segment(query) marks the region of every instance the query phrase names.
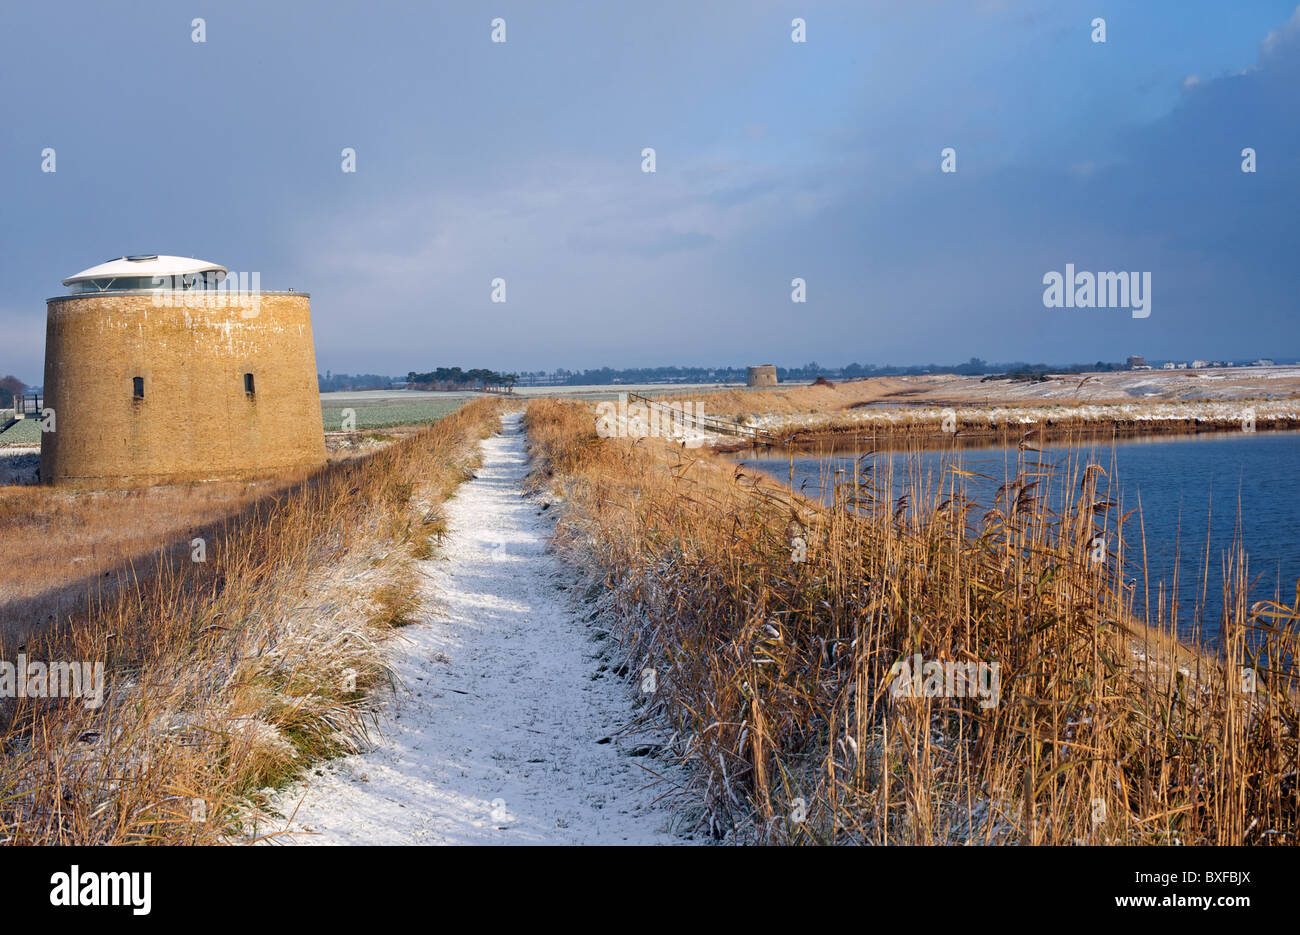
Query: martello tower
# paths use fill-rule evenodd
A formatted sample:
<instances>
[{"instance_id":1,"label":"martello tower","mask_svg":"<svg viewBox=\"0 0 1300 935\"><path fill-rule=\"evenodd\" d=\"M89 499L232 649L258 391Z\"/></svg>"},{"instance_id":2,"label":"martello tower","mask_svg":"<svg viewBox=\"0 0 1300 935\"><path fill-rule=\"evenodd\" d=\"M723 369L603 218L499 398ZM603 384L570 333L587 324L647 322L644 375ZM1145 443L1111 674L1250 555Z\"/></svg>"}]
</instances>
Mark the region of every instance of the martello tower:
<instances>
[{"instance_id":1,"label":"martello tower","mask_svg":"<svg viewBox=\"0 0 1300 935\"><path fill-rule=\"evenodd\" d=\"M245 277L228 276L225 267L191 258L150 255L114 259L64 280L70 294L48 299L44 407L53 411L52 423L42 436L41 481L92 486L165 483L257 476L322 465L325 454L308 293L262 291Z\"/></svg>"}]
</instances>

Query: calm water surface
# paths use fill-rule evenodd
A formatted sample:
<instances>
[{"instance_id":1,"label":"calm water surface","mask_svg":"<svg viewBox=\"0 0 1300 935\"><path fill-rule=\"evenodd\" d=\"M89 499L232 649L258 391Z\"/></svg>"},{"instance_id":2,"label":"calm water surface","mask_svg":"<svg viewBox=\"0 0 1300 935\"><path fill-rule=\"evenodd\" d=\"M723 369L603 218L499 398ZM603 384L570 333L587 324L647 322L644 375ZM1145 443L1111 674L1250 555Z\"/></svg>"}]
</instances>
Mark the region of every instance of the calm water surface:
<instances>
[{"instance_id":1,"label":"calm water surface","mask_svg":"<svg viewBox=\"0 0 1300 935\"><path fill-rule=\"evenodd\" d=\"M1101 465L1114 477L1109 498L1121 502L1125 512L1140 506L1145 533L1152 606L1159 581L1172 582L1177 565L1180 628L1190 631L1204 576L1208 573L1204 618L1205 635L1214 637L1222 605L1223 560L1234 540L1240 513L1240 530L1249 561L1252 600L1271 599L1279 590L1285 604L1294 600L1300 562L1300 432L1244 434L1232 433L1173 438L1139 439L1073 447L1043 445L1042 461L1063 466L1072 451ZM864 462L880 474L893 467L896 493L903 492L906 473L941 478L949 465L988 476L993 480L968 479L968 495L985 508L993 505L997 487L1015 474L1016 449L993 448L961 451L869 455ZM743 463L788 483L793 466L794 487L810 497L829 501L832 472L840 469L851 480L855 458L841 454L822 458L799 455L743 459ZM1124 525L1128 560L1141 562L1141 529L1135 512ZM1058 494L1065 480L1053 480L1053 488ZM1140 568L1130 567L1129 576L1140 575ZM1139 577L1139 612L1142 604L1142 583Z\"/></svg>"}]
</instances>

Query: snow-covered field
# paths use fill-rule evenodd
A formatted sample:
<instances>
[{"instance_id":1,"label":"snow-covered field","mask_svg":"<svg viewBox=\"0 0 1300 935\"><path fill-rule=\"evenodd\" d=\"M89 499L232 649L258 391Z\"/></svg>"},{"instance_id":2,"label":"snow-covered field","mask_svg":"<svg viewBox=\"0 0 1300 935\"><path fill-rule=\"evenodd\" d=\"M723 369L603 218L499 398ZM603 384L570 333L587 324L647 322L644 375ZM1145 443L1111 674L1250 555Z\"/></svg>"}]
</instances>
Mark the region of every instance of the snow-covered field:
<instances>
[{"instance_id":1,"label":"snow-covered field","mask_svg":"<svg viewBox=\"0 0 1300 935\"><path fill-rule=\"evenodd\" d=\"M376 746L368 752L325 763L276 797L274 808L287 817L286 830L309 833L276 836L276 842L340 844L685 844L675 832L671 808L654 800L672 785L670 767L638 756L638 738L617 733L632 717L630 686L610 672L585 618L593 614L575 593L575 572L546 550L553 524L549 512L521 490L527 464L520 413L505 417L502 433L483 442L483 467L446 505L450 534L438 555L422 564L427 575L425 618L400 631L408 642L397 648L402 686L382 715Z\"/></svg>"},{"instance_id":2,"label":"snow-covered field","mask_svg":"<svg viewBox=\"0 0 1300 935\"><path fill-rule=\"evenodd\" d=\"M971 403L1052 401L1074 404L1083 401L1112 401L1127 396L1135 399L1186 400L1224 400L1294 396L1300 389L1300 367L1292 366L1209 368L1195 370L1141 370L1055 375L1043 382L999 380L984 381L980 378L945 375L903 379L916 381L918 387L929 386L938 392L965 398Z\"/></svg>"},{"instance_id":3,"label":"snow-covered field","mask_svg":"<svg viewBox=\"0 0 1300 935\"><path fill-rule=\"evenodd\" d=\"M1052 422L1105 423L1152 423L1179 422L1231 427L1249 424L1300 420L1300 400L1167 402L1155 401L1127 404L1054 405L919 407L892 409L881 408L831 412L756 414L742 421L745 425L773 432L852 426L872 427L915 426L942 423L946 414L962 431L1021 425L1026 426Z\"/></svg>"}]
</instances>

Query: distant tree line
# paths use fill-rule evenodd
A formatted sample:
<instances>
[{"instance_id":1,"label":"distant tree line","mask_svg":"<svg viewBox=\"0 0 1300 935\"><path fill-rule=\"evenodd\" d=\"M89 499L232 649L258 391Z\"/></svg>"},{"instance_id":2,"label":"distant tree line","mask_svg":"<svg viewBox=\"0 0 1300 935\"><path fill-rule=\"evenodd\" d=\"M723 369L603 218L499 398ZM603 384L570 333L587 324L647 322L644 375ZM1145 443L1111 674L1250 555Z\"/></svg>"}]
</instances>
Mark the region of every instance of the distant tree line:
<instances>
[{"instance_id":1,"label":"distant tree line","mask_svg":"<svg viewBox=\"0 0 1300 935\"><path fill-rule=\"evenodd\" d=\"M374 374L360 374L352 375L344 373L334 374L328 371L323 375L317 374L320 392L335 391L352 391L370 389L386 389L391 388L394 382L392 377Z\"/></svg>"},{"instance_id":2,"label":"distant tree line","mask_svg":"<svg viewBox=\"0 0 1300 935\"><path fill-rule=\"evenodd\" d=\"M9 408L13 406L14 397L23 393L27 388L23 382L12 375L7 375L0 379L0 408Z\"/></svg>"},{"instance_id":3,"label":"distant tree line","mask_svg":"<svg viewBox=\"0 0 1300 935\"><path fill-rule=\"evenodd\" d=\"M1126 364L1100 361L1089 364L1050 365L1024 362L992 363L973 357L964 363L953 365L934 364L901 366L852 363L841 367L825 367L815 362L796 367L776 367L781 382L812 381L819 377L844 380L881 376L951 373L966 375L1066 373L1125 370ZM608 367L575 371L560 368L552 371L524 371L519 374L519 384L529 386L564 385L594 385L656 383L743 383L747 375L747 367L689 367L667 366L659 367L617 369Z\"/></svg>"},{"instance_id":4,"label":"distant tree line","mask_svg":"<svg viewBox=\"0 0 1300 935\"><path fill-rule=\"evenodd\" d=\"M412 389L443 390L487 389L509 390L516 386L571 386L575 385L744 383L747 375L747 367L727 366L703 367L661 366L655 367L538 370L504 373L484 368L439 367L427 372L410 371L404 379ZM801 366L776 368L780 382L810 382L820 377L832 380L851 380L871 377L939 373L1031 379L1049 373L1105 372L1128 369L1125 363L1103 361L1057 365L1021 361L994 363L974 357L961 364L881 365L852 363L841 367L825 367L814 361ZM334 374L328 372L318 376L321 391L348 391L391 388L403 379L373 374Z\"/></svg>"},{"instance_id":5,"label":"distant tree line","mask_svg":"<svg viewBox=\"0 0 1300 935\"><path fill-rule=\"evenodd\" d=\"M409 372L406 379L409 386L416 389L450 390L455 389L511 389L520 377L516 374L505 374L483 368L476 368L465 370L459 367L440 367L428 372Z\"/></svg>"}]
</instances>

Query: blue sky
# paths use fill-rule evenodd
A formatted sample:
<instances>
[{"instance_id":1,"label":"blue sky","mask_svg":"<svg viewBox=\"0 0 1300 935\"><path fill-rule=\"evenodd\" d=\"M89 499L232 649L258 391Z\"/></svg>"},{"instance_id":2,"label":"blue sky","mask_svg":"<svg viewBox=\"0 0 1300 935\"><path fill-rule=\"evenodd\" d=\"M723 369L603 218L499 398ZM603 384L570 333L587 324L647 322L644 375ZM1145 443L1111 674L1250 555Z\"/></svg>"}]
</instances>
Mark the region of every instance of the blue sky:
<instances>
[{"instance_id":1,"label":"blue sky","mask_svg":"<svg viewBox=\"0 0 1300 935\"><path fill-rule=\"evenodd\" d=\"M397 373L446 365L523 369L670 364L953 362L968 359L1051 361L1300 355L1296 292L1300 227L1300 13L1289 2L779 2L179 3L15 3L0 8L0 185L4 238L0 259L0 371L41 381L45 301L69 274L125 252L189 254L262 275L263 287L311 291L319 370ZM1152 316L1134 320L1125 309L1045 309L1042 276L1069 263L1083 269L1151 271ZM957 173L940 173L940 150L957 149ZM790 302L791 278L807 280L807 303ZM1242 148L1258 151L1258 172L1240 172ZM356 148L357 173L340 171L342 148ZM792 18L807 21L807 43L790 42ZM507 42L491 43L491 18L505 18ZM507 280L507 302L489 301L494 277ZM1106 18L1107 43L1091 42L1093 18ZM655 147L657 172L641 172L641 150ZM43 148L56 149L57 172L41 172ZM207 42L191 42L191 19L202 16Z\"/></svg>"}]
</instances>

